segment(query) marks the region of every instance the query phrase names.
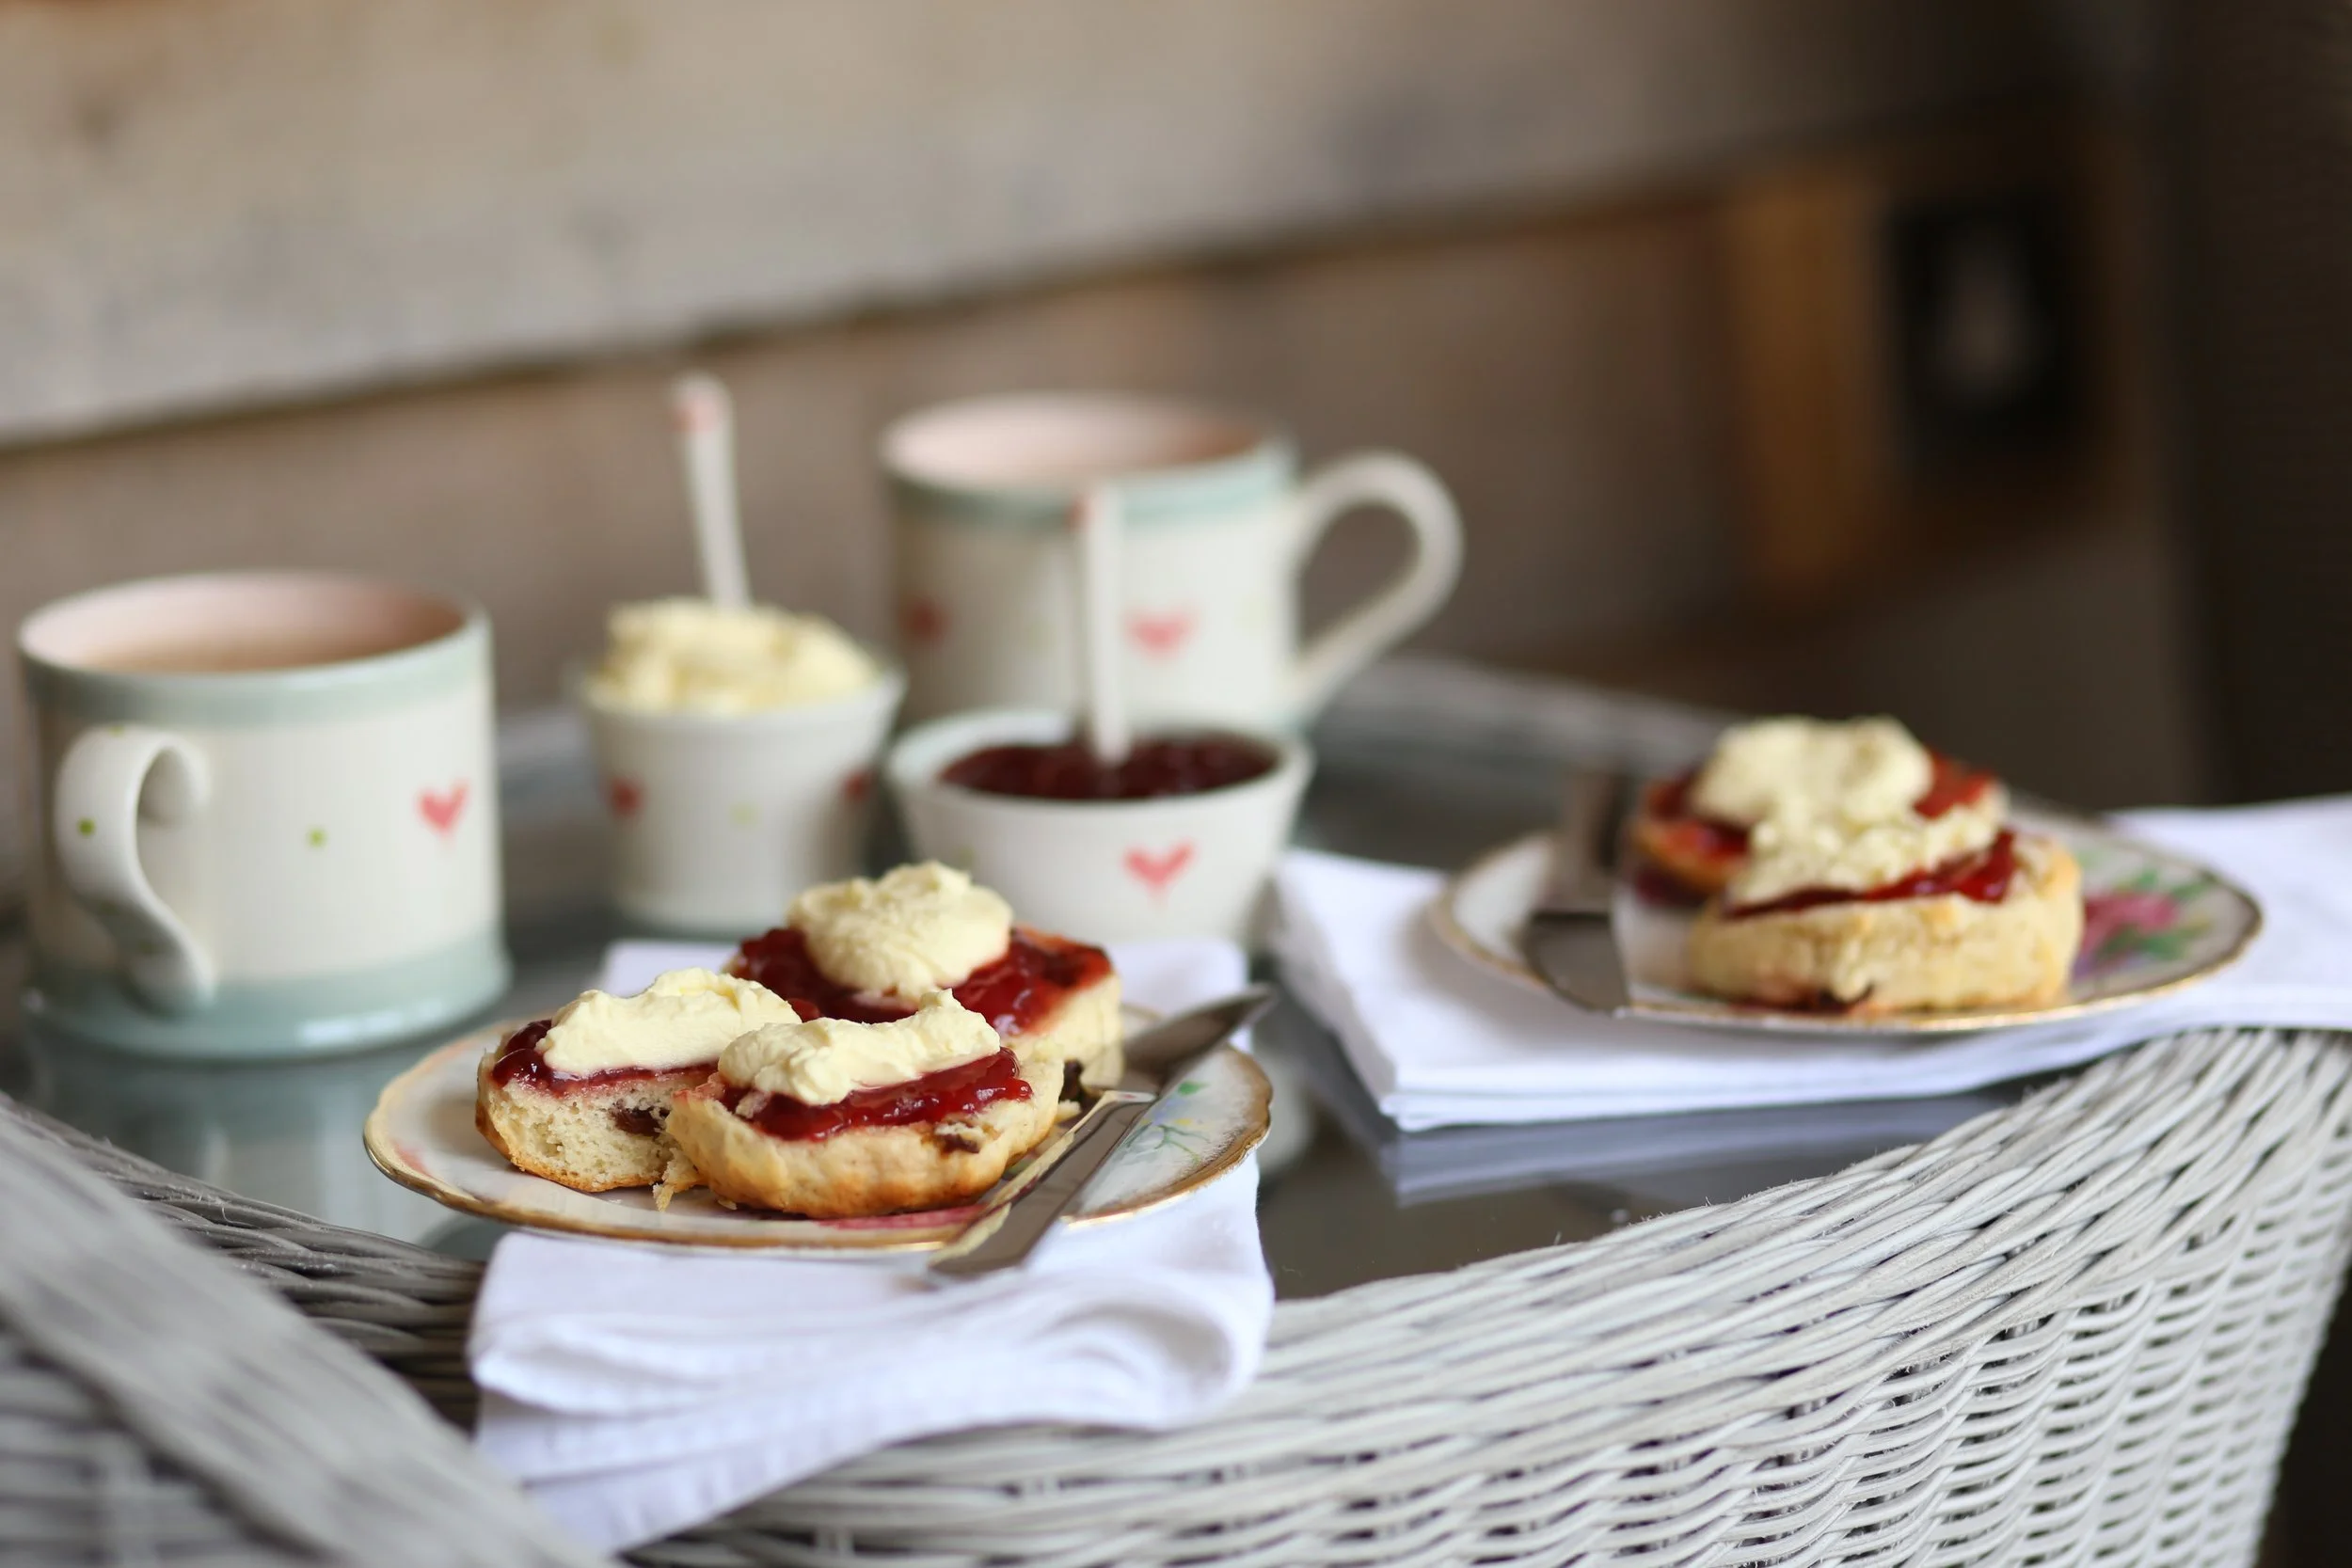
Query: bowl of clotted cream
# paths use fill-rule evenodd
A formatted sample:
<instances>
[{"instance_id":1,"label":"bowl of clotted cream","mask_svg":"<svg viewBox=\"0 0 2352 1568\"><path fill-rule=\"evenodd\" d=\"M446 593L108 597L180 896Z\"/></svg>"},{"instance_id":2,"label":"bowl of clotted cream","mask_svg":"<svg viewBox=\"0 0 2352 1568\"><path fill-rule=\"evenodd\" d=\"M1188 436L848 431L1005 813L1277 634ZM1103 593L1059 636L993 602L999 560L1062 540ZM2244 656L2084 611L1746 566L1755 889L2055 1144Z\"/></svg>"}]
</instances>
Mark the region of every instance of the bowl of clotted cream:
<instances>
[{"instance_id":1,"label":"bowl of clotted cream","mask_svg":"<svg viewBox=\"0 0 2352 1568\"><path fill-rule=\"evenodd\" d=\"M906 685L903 671L820 616L679 597L616 606L610 613L605 655L577 680L612 832L612 899L624 915L637 924L679 932L732 935L773 925L798 890L857 871L871 813L875 769Z\"/></svg>"}]
</instances>

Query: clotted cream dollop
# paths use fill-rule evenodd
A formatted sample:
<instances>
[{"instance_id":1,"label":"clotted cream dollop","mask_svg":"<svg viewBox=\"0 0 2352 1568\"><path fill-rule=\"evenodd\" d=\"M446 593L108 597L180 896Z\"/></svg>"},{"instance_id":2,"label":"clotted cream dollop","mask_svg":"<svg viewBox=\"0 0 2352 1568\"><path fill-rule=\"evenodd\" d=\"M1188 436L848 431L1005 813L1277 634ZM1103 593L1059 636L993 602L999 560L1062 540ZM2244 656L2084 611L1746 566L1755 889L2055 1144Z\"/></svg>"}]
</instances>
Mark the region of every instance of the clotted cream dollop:
<instances>
[{"instance_id":1,"label":"clotted cream dollop","mask_svg":"<svg viewBox=\"0 0 2352 1568\"><path fill-rule=\"evenodd\" d=\"M638 710L736 714L823 702L849 695L882 678L879 664L835 625L820 616L794 614L769 606L723 607L701 598L675 597L616 606L609 614L607 652L588 680L589 694L598 703Z\"/></svg>"},{"instance_id":2,"label":"clotted cream dollop","mask_svg":"<svg viewBox=\"0 0 2352 1568\"><path fill-rule=\"evenodd\" d=\"M829 1018L765 1025L736 1037L721 1053L718 1071L729 1083L816 1105L835 1103L859 1090L898 1085L989 1056L1002 1049L1002 1039L987 1021L942 990L927 994L912 1015L886 1022L866 1023Z\"/></svg>"},{"instance_id":3,"label":"clotted cream dollop","mask_svg":"<svg viewBox=\"0 0 2352 1568\"><path fill-rule=\"evenodd\" d=\"M755 982L696 967L664 973L635 996L616 996L592 989L555 1013L542 1045L543 1060L556 1072L576 1076L625 1068L666 1070L714 1061L733 1038L766 1024L799 1021L792 1004Z\"/></svg>"},{"instance_id":4,"label":"clotted cream dollop","mask_svg":"<svg viewBox=\"0 0 2352 1568\"><path fill-rule=\"evenodd\" d=\"M1007 952L1011 931L1011 907L998 894L976 883L968 873L933 862L898 867L878 879L855 879L809 888L794 901L786 923L801 933L817 966L834 983L865 992L913 1001L931 991L949 989Z\"/></svg>"}]
</instances>

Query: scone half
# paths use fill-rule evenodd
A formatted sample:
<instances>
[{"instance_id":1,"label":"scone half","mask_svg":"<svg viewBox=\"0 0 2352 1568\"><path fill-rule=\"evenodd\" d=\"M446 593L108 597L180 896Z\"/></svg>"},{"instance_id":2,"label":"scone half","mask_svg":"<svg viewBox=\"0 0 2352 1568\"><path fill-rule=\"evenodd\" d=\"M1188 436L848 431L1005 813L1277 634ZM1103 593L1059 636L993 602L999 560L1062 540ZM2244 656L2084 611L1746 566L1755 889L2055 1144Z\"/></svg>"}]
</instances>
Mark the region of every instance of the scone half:
<instances>
[{"instance_id":1,"label":"scone half","mask_svg":"<svg viewBox=\"0 0 2352 1568\"><path fill-rule=\"evenodd\" d=\"M930 1121L847 1127L819 1137L779 1137L728 1108L727 1098L741 1093L717 1073L676 1098L667 1123L669 1135L716 1196L735 1203L822 1219L863 1217L958 1205L978 1196L996 1183L1011 1162L1040 1143L1053 1129L1062 1075L1058 1059L1015 1057L1027 1097L996 1100L974 1113Z\"/></svg>"},{"instance_id":2,"label":"scone half","mask_svg":"<svg viewBox=\"0 0 2352 1568\"><path fill-rule=\"evenodd\" d=\"M2066 847L2048 837L2018 832L2012 841L2016 868L2003 898L1987 902L1954 894L1877 901L1851 899L1788 911L1727 916L1719 898L1698 913L1687 949L1693 981L1699 989L1728 999L1778 1007L1828 1007L1857 1015L2045 1004L2064 995L2083 930L2080 869Z\"/></svg>"},{"instance_id":3,"label":"scone half","mask_svg":"<svg viewBox=\"0 0 2352 1568\"><path fill-rule=\"evenodd\" d=\"M517 1168L579 1191L596 1192L652 1185L662 1177L669 1155L662 1134L674 1097L710 1077L712 1063L670 1070L628 1069L571 1079L532 1069L527 1059L536 1043L532 1025L514 1032L483 1056L477 1070L476 1126L487 1142Z\"/></svg>"}]
</instances>

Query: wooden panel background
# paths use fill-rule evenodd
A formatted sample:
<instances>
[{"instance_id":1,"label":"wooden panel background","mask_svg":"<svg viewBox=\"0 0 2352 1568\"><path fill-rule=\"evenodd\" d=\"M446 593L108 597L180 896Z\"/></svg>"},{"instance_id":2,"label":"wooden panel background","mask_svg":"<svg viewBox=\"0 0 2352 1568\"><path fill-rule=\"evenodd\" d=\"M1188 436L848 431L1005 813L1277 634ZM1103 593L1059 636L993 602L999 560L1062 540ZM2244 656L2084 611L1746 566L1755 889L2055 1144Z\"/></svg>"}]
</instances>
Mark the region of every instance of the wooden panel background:
<instances>
[{"instance_id":1,"label":"wooden panel background","mask_svg":"<svg viewBox=\"0 0 2352 1568\"><path fill-rule=\"evenodd\" d=\"M1335 229L1498 210L1529 212L1680 177L1768 146L2047 86L2074 38L2030 0L0 0L0 441L656 342L1176 256L1257 248Z\"/></svg>"}]
</instances>

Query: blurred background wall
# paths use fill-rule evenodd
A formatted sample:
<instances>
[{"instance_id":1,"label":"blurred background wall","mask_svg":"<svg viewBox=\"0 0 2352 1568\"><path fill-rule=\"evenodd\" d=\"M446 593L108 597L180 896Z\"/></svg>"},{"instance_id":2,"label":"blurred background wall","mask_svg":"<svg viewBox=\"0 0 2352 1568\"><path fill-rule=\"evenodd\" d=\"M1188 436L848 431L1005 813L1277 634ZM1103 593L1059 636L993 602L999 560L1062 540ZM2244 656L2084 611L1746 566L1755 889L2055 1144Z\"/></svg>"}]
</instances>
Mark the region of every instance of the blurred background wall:
<instances>
[{"instance_id":1,"label":"blurred background wall","mask_svg":"<svg viewBox=\"0 0 2352 1568\"><path fill-rule=\"evenodd\" d=\"M1471 539L1463 588L1420 647L1742 706L1897 710L1937 741L2086 805L2195 797L2212 788L2168 514L2151 351L2150 17L2131 0L425 0L372 8L305 0L0 0L0 616L125 575L255 563L356 566L457 586L492 608L509 711L555 701L562 663L594 647L606 603L690 582L662 388L688 362L722 372L737 391L753 572L764 594L888 635L887 539L867 451L882 422L933 398L1025 386L1118 386L1199 394L1270 410L1295 427L1310 458L1382 443L1425 457L1457 488ZM1327 608L1378 574L1396 542L1373 523L1339 534L1315 569L1310 600Z\"/></svg>"}]
</instances>

